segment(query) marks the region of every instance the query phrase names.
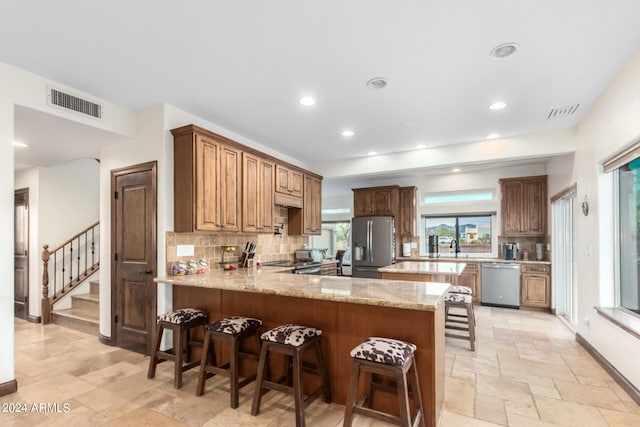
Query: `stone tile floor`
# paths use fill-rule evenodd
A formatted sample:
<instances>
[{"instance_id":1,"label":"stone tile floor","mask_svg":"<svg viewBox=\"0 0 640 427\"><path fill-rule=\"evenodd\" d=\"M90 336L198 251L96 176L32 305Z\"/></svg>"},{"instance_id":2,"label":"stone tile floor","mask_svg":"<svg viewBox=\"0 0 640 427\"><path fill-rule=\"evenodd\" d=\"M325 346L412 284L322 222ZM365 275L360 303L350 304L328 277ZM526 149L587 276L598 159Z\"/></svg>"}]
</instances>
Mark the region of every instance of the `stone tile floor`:
<instances>
[{"instance_id":1,"label":"stone tile floor","mask_svg":"<svg viewBox=\"0 0 640 427\"><path fill-rule=\"evenodd\" d=\"M95 337L53 325L42 326L15 319L15 369L19 388L17 393L0 398L0 425L5 426L162 426L289 426L294 424L293 397L274 392L265 395L260 415L256 418L250 415L253 384L241 390L240 406L236 411L228 407L228 387L224 379L213 378L207 381L204 397L195 397L196 369L185 373L183 389L175 390L172 386L172 364L159 364L155 380L147 380L146 372L149 359L138 354L100 344ZM520 427L559 426L602 427L640 426L640 408L585 351L574 339L574 334L555 316L543 313L484 307L477 307L477 352L469 352L467 341L446 338L445 400L439 427L480 426L509 426ZM320 398L307 409L307 426L341 426L344 407L336 404L326 405ZM382 426L386 424L356 416L355 426ZM32 408L34 404L60 404L56 406ZM15 409L24 409L28 413L15 413Z\"/></svg>"}]
</instances>

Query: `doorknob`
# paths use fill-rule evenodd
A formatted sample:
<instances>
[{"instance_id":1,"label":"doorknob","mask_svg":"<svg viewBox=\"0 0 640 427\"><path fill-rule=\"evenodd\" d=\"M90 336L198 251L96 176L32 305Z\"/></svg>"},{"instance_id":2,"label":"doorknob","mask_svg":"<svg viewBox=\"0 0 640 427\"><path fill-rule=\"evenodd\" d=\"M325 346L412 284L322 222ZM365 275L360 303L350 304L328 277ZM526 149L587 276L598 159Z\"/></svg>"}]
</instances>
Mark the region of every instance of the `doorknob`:
<instances>
[{"instance_id":1,"label":"doorknob","mask_svg":"<svg viewBox=\"0 0 640 427\"><path fill-rule=\"evenodd\" d=\"M146 270L144 273L148 275L151 275L153 272L153 270Z\"/></svg>"}]
</instances>

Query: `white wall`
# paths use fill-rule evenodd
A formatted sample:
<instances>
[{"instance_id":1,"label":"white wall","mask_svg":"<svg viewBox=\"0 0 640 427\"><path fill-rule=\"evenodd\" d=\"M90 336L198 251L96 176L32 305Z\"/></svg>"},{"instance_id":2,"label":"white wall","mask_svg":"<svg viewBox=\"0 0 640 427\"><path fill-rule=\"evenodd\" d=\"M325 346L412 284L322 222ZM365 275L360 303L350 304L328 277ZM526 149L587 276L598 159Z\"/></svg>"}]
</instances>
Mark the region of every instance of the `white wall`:
<instances>
[{"instance_id":1,"label":"white wall","mask_svg":"<svg viewBox=\"0 0 640 427\"><path fill-rule=\"evenodd\" d=\"M578 317L578 332L623 374L636 388L640 388L640 373L637 362L637 356L640 352L640 341L597 314L593 308L598 305L611 306L614 300L614 267L612 253L614 253L613 204L612 180L610 175L601 173L601 163L613 154L640 139L640 52L625 67L612 84L589 110L576 129L577 146L574 165L564 164L571 177L555 176L552 182L552 194L575 183L579 186L577 199L581 204L586 194L591 208L588 217L578 213L576 228L577 245ZM559 171L564 165L556 162L552 170ZM584 320L589 320L588 326Z\"/></svg>"}]
</instances>

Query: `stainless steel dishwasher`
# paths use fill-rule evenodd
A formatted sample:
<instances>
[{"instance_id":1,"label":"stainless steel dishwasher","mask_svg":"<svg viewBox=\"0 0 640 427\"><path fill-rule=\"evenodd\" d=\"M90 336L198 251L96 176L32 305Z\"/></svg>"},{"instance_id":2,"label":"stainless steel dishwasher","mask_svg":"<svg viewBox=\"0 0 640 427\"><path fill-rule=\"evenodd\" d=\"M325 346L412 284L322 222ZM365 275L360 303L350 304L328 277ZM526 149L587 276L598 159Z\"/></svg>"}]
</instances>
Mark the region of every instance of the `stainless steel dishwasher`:
<instances>
[{"instance_id":1,"label":"stainless steel dishwasher","mask_svg":"<svg viewBox=\"0 0 640 427\"><path fill-rule=\"evenodd\" d=\"M520 302L520 265L516 263L493 262L491 263L481 263L481 304L484 305L515 308L519 308Z\"/></svg>"}]
</instances>

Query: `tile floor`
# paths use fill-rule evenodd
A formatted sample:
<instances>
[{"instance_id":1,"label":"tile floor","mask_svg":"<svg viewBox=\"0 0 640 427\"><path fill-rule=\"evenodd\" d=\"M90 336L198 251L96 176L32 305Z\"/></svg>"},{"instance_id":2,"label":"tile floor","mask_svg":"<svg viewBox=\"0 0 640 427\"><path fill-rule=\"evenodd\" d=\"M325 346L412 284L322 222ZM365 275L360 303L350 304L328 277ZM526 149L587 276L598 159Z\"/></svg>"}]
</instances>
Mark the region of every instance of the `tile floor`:
<instances>
[{"instance_id":1,"label":"tile floor","mask_svg":"<svg viewBox=\"0 0 640 427\"><path fill-rule=\"evenodd\" d=\"M138 354L100 344L95 337L53 325L44 326L15 320L15 366L19 389L17 393L0 398L0 426L142 426L291 426L294 422L292 397L273 392L265 395L260 417L251 417L250 412L253 384L241 390L241 406L236 410L228 408L228 388L224 380L212 379L207 382L203 397L195 397L196 370L185 373L183 389L175 390L172 386L172 364L160 364L155 380L146 380L148 359ZM575 341L573 333L555 316L542 313L483 307L477 307L478 343L476 352L467 351L468 342L447 338L445 398L440 427L484 426L559 426L602 427L640 426L640 408ZM307 425L312 426L340 426L342 422L344 406L335 404L325 405L320 398L307 409ZM381 426L386 424L356 416L356 426ZM28 413L6 413L8 409L25 408ZM56 404L47 408L33 407L33 403Z\"/></svg>"}]
</instances>

